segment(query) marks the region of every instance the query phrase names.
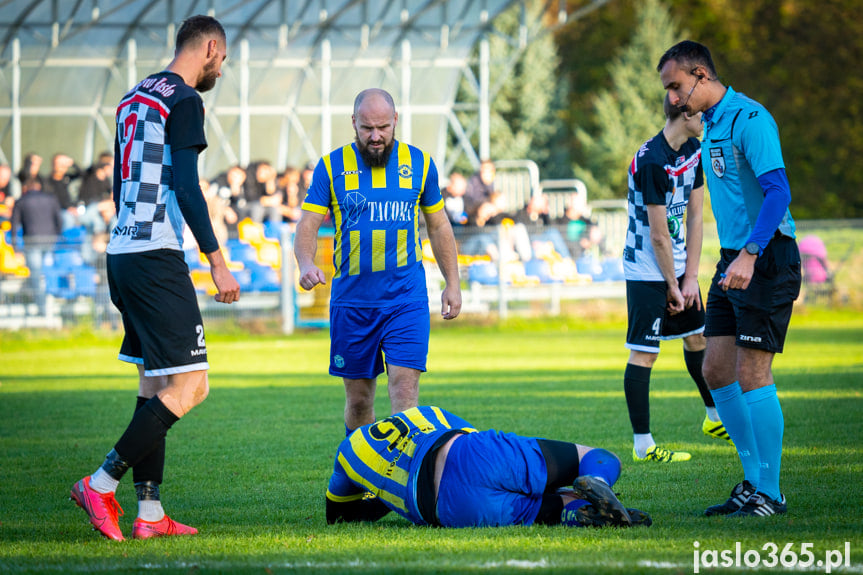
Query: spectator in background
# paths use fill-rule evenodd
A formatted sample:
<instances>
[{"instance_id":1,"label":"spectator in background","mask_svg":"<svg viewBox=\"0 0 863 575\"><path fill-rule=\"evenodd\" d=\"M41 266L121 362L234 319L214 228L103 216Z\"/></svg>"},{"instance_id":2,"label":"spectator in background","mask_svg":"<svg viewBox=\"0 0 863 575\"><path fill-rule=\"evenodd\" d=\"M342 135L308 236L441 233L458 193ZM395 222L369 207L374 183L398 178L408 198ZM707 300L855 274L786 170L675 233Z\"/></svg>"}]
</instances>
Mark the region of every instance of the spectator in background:
<instances>
[{"instance_id":1,"label":"spectator in background","mask_svg":"<svg viewBox=\"0 0 863 575\"><path fill-rule=\"evenodd\" d=\"M280 209L284 223L294 223L298 222L302 214L300 197L300 187L301 173L296 167L288 166L279 178L277 183L282 197L282 202Z\"/></svg>"},{"instance_id":2,"label":"spectator in background","mask_svg":"<svg viewBox=\"0 0 863 575\"><path fill-rule=\"evenodd\" d=\"M563 217L559 218L556 223L565 227L565 235L566 243L570 253L574 260L579 260L586 254L592 253L593 249L602 243L602 233L594 219L583 195L578 193L573 193L570 197Z\"/></svg>"},{"instance_id":3,"label":"spectator in background","mask_svg":"<svg viewBox=\"0 0 863 575\"><path fill-rule=\"evenodd\" d=\"M226 203L225 214L225 220L229 235L236 235L238 221L248 216L246 193L245 192L246 172L240 165L234 165L225 172L217 176L211 184L216 190L217 195Z\"/></svg>"},{"instance_id":4,"label":"spectator in background","mask_svg":"<svg viewBox=\"0 0 863 575\"><path fill-rule=\"evenodd\" d=\"M14 205L11 220L11 232L14 242L20 229L23 236L23 249L27 266L30 271L28 286L39 306L40 313L44 313L45 291L41 286L43 262L45 254L51 252L62 229L62 218L60 205L56 197L42 190L39 180L34 178L24 182L22 197Z\"/></svg>"},{"instance_id":5,"label":"spectator in background","mask_svg":"<svg viewBox=\"0 0 863 575\"><path fill-rule=\"evenodd\" d=\"M10 166L6 164L0 164L0 221L6 220L10 219L15 200L12 190L12 171Z\"/></svg>"},{"instance_id":6,"label":"spectator in background","mask_svg":"<svg viewBox=\"0 0 863 575\"><path fill-rule=\"evenodd\" d=\"M100 161L88 169L83 176L78 196L78 203L88 209L92 205L97 204L102 201L112 199L112 186L110 178L113 168L113 163Z\"/></svg>"},{"instance_id":7,"label":"spectator in background","mask_svg":"<svg viewBox=\"0 0 863 575\"><path fill-rule=\"evenodd\" d=\"M547 242L551 244L555 252L564 258L570 258L571 254L559 230L551 226L552 220L549 213L549 203L548 198L543 192L531 196L525 206L515 214L514 222L525 226L531 239L531 243L534 253L546 250L537 250L537 244Z\"/></svg>"},{"instance_id":8,"label":"spectator in background","mask_svg":"<svg viewBox=\"0 0 863 575\"><path fill-rule=\"evenodd\" d=\"M40 172L43 161L42 157L35 153L31 153L26 155L21 169L18 174L18 179L22 186L22 193L24 186L32 181L38 182L40 189L44 189L44 182Z\"/></svg>"},{"instance_id":9,"label":"spectator in background","mask_svg":"<svg viewBox=\"0 0 863 575\"><path fill-rule=\"evenodd\" d=\"M486 203L491 203L499 208L497 213L501 213L504 207L500 204L499 197L495 190L494 185L496 170L494 163L488 159L484 159L481 163L478 171L472 175L467 184L466 191L464 198L466 211L470 219L475 219L480 206ZM489 212L488 207L483 211Z\"/></svg>"},{"instance_id":10,"label":"spectator in background","mask_svg":"<svg viewBox=\"0 0 863 575\"><path fill-rule=\"evenodd\" d=\"M229 202L219 194L219 187L202 178L200 181L200 186L207 204L208 211L215 235L218 240L220 245L225 245L229 235L228 223L229 219L234 226L237 223L236 214L230 207ZM194 241L194 234L187 234L191 236ZM187 231L190 231L187 225Z\"/></svg>"},{"instance_id":11,"label":"spectator in background","mask_svg":"<svg viewBox=\"0 0 863 575\"><path fill-rule=\"evenodd\" d=\"M261 223L267 221L277 224L281 222L281 213L279 207L281 203L281 197L278 193L277 186L277 173L274 167L267 161L259 161L248 166L247 172L250 176L245 187L248 215L254 222Z\"/></svg>"},{"instance_id":12,"label":"spectator in background","mask_svg":"<svg viewBox=\"0 0 863 575\"><path fill-rule=\"evenodd\" d=\"M63 230L76 226L78 222L78 211L70 190L70 183L81 176L81 172L71 157L62 153L56 153L52 159L52 170L50 176L44 181L44 190L57 198L62 210L63 222Z\"/></svg>"},{"instance_id":13,"label":"spectator in background","mask_svg":"<svg viewBox=\"0 0 863 575\"><path fill-rule=\"evenodd\" d=\"M468 223L468 216L465 207L465 196L467 189L467 179L459 172L455 171L450 174L447 187L442 190L446 212L449 219L452 225L464 225Z\"/></svg>"},{"instance_id":14,"label":"spectator in background","mask_svg":"<svg viewBox=\"0 0 863 575\"><path fill-rule=\"evenodd\" d=\"M298 199L301 206L304 201L306 196L311 186L315 167L315 163L309 162L302 170L300 176Z\"/></svg>"}]
</instances>

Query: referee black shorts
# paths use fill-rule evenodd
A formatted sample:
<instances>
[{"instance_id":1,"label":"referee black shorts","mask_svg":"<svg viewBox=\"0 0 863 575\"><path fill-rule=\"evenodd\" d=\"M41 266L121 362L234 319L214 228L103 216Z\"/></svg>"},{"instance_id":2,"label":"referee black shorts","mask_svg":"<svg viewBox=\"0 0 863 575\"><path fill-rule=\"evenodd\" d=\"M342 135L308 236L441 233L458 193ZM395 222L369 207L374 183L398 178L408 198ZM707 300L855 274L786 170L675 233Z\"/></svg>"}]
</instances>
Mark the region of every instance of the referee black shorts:
<instances>
[{"instance_id":1,"label":"referee black shorts","mask_svg":"<svg viewBox=\"0 0 863 575\"><path fill-rule=\"evenodd\" d=\"M202 319L193 284L182 251L165 249L138 253L107 255L107 268L111 299L122 315L125 332L119 355L120 360L143 365L147 376L160 376L208 369L207 355Z\"/></svg>"},{"instance_id":2,"label":"referee black shorts","mask_svg":"<svg viewBox=\"0 0 863 575\"><path fill-rule=\"evenodd\" d=\"M763 350L774 353L782 353L794 302L799 295L801 284L801 263L797 242L792 238L777 233L757 259L752 279L746 290L723 290L718 284L725 271L738 255L739 251L723 249L708 294L705 337L735 336L737 346Z\"/></svg>"}]
</instances>

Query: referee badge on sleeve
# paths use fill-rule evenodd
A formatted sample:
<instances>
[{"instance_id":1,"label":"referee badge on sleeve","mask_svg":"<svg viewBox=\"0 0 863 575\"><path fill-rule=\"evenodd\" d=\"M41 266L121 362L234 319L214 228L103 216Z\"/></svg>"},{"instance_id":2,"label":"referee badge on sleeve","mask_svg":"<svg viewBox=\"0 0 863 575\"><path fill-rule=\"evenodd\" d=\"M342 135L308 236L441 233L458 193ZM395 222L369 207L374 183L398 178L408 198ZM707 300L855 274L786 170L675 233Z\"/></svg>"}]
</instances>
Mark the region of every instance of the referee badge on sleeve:
<instances>
[{"instance_id":1,"label":"referee badge on sleeve","mask_svg":"<svg viewBox=\"0 0 863 575\"><path fill-rule=\"evenodd\" d=\"M710 148L710 160L713 171L716 176L722 178L725 172L726 166L722 148Z\"/></svg>"}]
</instances>

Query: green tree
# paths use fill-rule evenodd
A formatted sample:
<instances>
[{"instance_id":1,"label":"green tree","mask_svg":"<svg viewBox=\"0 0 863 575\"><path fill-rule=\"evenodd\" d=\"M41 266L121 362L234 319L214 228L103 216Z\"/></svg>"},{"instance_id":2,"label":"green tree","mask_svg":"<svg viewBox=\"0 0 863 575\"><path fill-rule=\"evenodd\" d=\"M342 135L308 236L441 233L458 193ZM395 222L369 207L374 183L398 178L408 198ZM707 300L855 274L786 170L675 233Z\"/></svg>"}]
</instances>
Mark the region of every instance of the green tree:
<instances>
[{"instance_id":1,"label":"green tree","mask_svg":"<svg viewBox=\"0 0 863 575\"><path fill-rule=\"evenodd\" d=\"M544 175L553 170L555 148L552 144L557 132L564 127L560 110L566 99L566 83L557 81L559 61L556 42L544 23L543 3L537 0L517 4L495 19L493 32L489 36L490 69L490 155L492 160L511 159L529 159L535 161ZM479 143L475 114L459 113L459 117L476 150ZM478 103L477 91L473 82L464 79L459 88L458 102ZM475 168L467 157L462 155L454 167L469 174ZM522 19L530 28L526 34L533 40L523 46L518 41ZM451 150L457 150L454 142Z\"/></svg>"},{"instance_id":2,"label":"green tree","mask_svg":"<svg viewBox=\"0 0 863 575\"><path fill-rule=\"evenodd\" d=\"M588 125L576 128L576 139L581 148L580 159L574 167L575 176L585 181L592 199L625 197L627 190L626 168L636 150L649 138L657 133L664 123L662 104L665 94L655 69L656 64L666 49L681 38L667 8L658 0L645 0L637 9L635 30L630 42L606 68L612 86L597 92L593 99L593 121Z\"/></svg>"}]
</instances>

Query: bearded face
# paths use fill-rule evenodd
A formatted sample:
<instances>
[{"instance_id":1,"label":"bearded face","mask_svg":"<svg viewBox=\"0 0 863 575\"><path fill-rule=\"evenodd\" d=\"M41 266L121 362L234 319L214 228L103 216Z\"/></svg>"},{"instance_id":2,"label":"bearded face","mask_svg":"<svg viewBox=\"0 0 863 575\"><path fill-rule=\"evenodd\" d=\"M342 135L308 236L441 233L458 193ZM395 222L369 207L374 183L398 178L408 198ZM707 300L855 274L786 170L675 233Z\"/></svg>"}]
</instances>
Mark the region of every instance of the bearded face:
<instances>
[{"instance_id":1,"label":"bearded face","mask_svg":"<svg viewBox=\"0 0 863 575\"><path fill-rule=\"evenodd\" d=\"M358 132L355 139L360 154L365 163L370 167L383 167L387 165L391 153L394 147L394 137L392 134L388 139L385 135L381 135L377 140L368 139L364 141Z\"/></svg>"},{"instance_id":2,"label":"bearded face","mask_svg":"<svg viewBox=\"0 0 863 575\"><path fill-rule=\"evenodd\" d=\"M220 67L216 58L212 58L205 66L201 77L198 81L195 87L197 91L202 93L211 90L215 85L217 80L220 76Z\"/></svg>"}]
</instances>

